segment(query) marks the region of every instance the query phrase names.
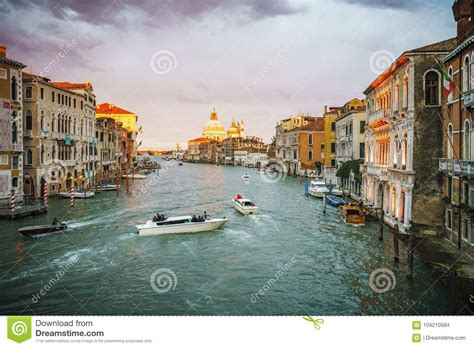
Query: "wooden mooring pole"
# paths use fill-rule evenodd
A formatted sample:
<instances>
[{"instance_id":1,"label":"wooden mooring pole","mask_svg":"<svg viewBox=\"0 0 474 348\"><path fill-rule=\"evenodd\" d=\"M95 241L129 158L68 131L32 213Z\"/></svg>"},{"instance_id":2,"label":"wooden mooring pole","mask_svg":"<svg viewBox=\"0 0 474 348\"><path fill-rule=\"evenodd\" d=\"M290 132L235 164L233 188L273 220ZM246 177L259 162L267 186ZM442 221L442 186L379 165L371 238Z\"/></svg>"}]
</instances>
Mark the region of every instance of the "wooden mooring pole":
<instances>
[{"instance_id":1,"label":"wooden mooring pole","mask_svg":"<svg viewBox=\"0 0 474 348\"><path fill-rule=\"evenodd\" d=\"M399 229L398 225L395 225L393 236L394 255L394 262L397 263L398 263L400 259L399 244Z\"/></svg>"},{"instance_id":2,"label":"wooden mooring pole","mask_svg":"<svg viewBox=\"0 0 474 348\"><path fill-rule=\"evenodd\" d=\"M382 190L381 200L380 207L379 222L380 223L379 230L380 235L379 236L379 241L383 241L384 227L384 190Z\"/></svg>"},{"instance_id":3,"label":"wooden mooring pole","mask_svg":"<svg viewBox=\"0 0 474 348\"><path fill-rule=\"evenodd\" d=\"M324 193L323 198L323 214L326 214L326 201L327 201L326 197L326 193Z\"/></svg>"},{"instance_id":4,"label":"wooden mooring pole","mask_svg":"<svg viewBox=\"0 0 474 348\"><path fill-rule=\"evenodd\" d=\"M408 230L409 237L408 242L408 254L407 261L408 263L407 268L407 272L406 277L409 281L413 279L413 263L414 243L414 235L413 231L410 227Z\"/></svg>"}]
</instances>

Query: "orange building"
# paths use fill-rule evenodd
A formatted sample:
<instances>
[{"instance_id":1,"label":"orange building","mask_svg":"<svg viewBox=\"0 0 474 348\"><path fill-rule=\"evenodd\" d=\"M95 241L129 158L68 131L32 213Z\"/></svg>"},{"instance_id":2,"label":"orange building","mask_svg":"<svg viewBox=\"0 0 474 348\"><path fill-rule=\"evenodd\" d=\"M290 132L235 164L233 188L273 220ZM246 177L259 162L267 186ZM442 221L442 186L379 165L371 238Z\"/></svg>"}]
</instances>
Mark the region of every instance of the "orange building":
<instances>
[{"instance_id":1,"label":"orange building","mask_svg":"<svg viewBox=\"0 0 474 348\"><path fill-rule=\"evenodd\" d=\"M294 132L299 132L299 152L300 170L315 170L318 162L323 165L325 137L324 122L324 118L318 116L314 121L302 127L295 129Z\"/></svg>"}]
</instances>

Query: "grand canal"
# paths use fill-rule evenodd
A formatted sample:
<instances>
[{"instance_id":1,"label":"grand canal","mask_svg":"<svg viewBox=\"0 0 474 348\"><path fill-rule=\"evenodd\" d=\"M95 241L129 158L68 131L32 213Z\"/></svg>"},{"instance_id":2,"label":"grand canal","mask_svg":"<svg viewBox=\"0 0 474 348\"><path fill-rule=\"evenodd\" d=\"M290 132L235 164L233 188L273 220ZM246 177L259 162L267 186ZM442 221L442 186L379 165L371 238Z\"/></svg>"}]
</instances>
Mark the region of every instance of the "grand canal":
<instances>
[{"instance_id":1,"label":"grand canal","mask_svg":"<svg viewBox=\"0 0 474 348\"><path fill-rule=\"evenodd\" d=\"M415 258L415 280L411 283L405 280L405 253L399 266L392 263L392 237L388 232L383 242L378 242L378 226L370 222L366 228L348 227L341 223L336 209L331 207L323 215L321 201L304 195L304 186L297 178L287 177L275 182L264 180L253 169L185 163L184 166L170 166L157 178L131 182L129 195L104 192L87 201L77 200L74 208L69 208L67 199L51 199L48 214L15 221L1 221L0 268L0 313L46 314L195 315L283 315L302 314L341 315L376 314L450 314L448 291L438 279L442 272ZM136 234L133 226L148 219L157 211L175 215L207 212L214 216L226 216L229 220L224 228L211 233L142 237ZM56 216L71 225L70 232L42 237L26 239L15 231L20 226L48 223ZM244 217L234 211L230 200L237 192L253 199L261 209L261 215ZM389 268L395 276L391 289L384 293L374 292L369 284L370 273L381 268ZM173 282L165 291L155 291L158 284L151 285L152 273L164 269L172 276L161 280ZM245 171L253 178L247 184L240 178Z\"/></svg>"}]
</instances>

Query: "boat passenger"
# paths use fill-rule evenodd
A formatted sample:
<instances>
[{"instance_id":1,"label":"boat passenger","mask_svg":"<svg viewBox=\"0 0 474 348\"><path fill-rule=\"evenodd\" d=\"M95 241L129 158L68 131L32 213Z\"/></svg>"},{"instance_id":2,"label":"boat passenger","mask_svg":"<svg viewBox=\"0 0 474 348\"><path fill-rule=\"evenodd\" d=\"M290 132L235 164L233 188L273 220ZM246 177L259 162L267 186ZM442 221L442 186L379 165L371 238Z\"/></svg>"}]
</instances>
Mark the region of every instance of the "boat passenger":
<instances>
[{"instance_id":1,"label":"boat passenger","mask_svg":"<svg viewBox=\"0 0 474 348\"><path fill-rule=\"evenodd\" d=\"M52 224L54 226L58 225L59 223L58 219L55 217L54 218Z\"/></svg>"},{"instance_id":2,"label":"boat passenger","mask_svg":"<svg viewBox=\"0 0 474 348\"><path fill-rule=\"evenodd\" d=\"M204 220L207 219L208 216L206 211L204 211Z\"/></svg>"},{"instance_id":3,"label":"boat passenger","mask_svg":"<svg viewBox=\"0 0 474 348\"><path fill-rule=\"evenodd\" d=\"M191 221L193 222L197 222L197 218L196 215L193 215Z\"/></svg>"}]
</instances>

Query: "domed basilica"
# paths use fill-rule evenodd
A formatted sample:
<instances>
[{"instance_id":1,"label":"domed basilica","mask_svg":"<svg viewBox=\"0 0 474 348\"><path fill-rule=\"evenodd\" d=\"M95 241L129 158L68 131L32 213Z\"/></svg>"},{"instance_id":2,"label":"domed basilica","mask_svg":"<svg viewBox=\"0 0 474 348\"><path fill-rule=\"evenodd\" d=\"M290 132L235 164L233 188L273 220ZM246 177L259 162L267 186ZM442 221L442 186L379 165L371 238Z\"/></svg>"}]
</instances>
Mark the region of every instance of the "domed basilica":
<instances>
[{"instance_id":1,"label":"domed basilica","mask_svg":"<svg viewBox=\"0 0 474 348\"><path fill-rule=\"evenodd\" d=\"M218 119L217 113L214 107L211 113L210 118L203 130L203 136L209 140L221 141L227 138L233 138L244 137L244 121L237 121L233 120L231 125L226 133L221 123Z\"/></svg>"}]
</instances>

